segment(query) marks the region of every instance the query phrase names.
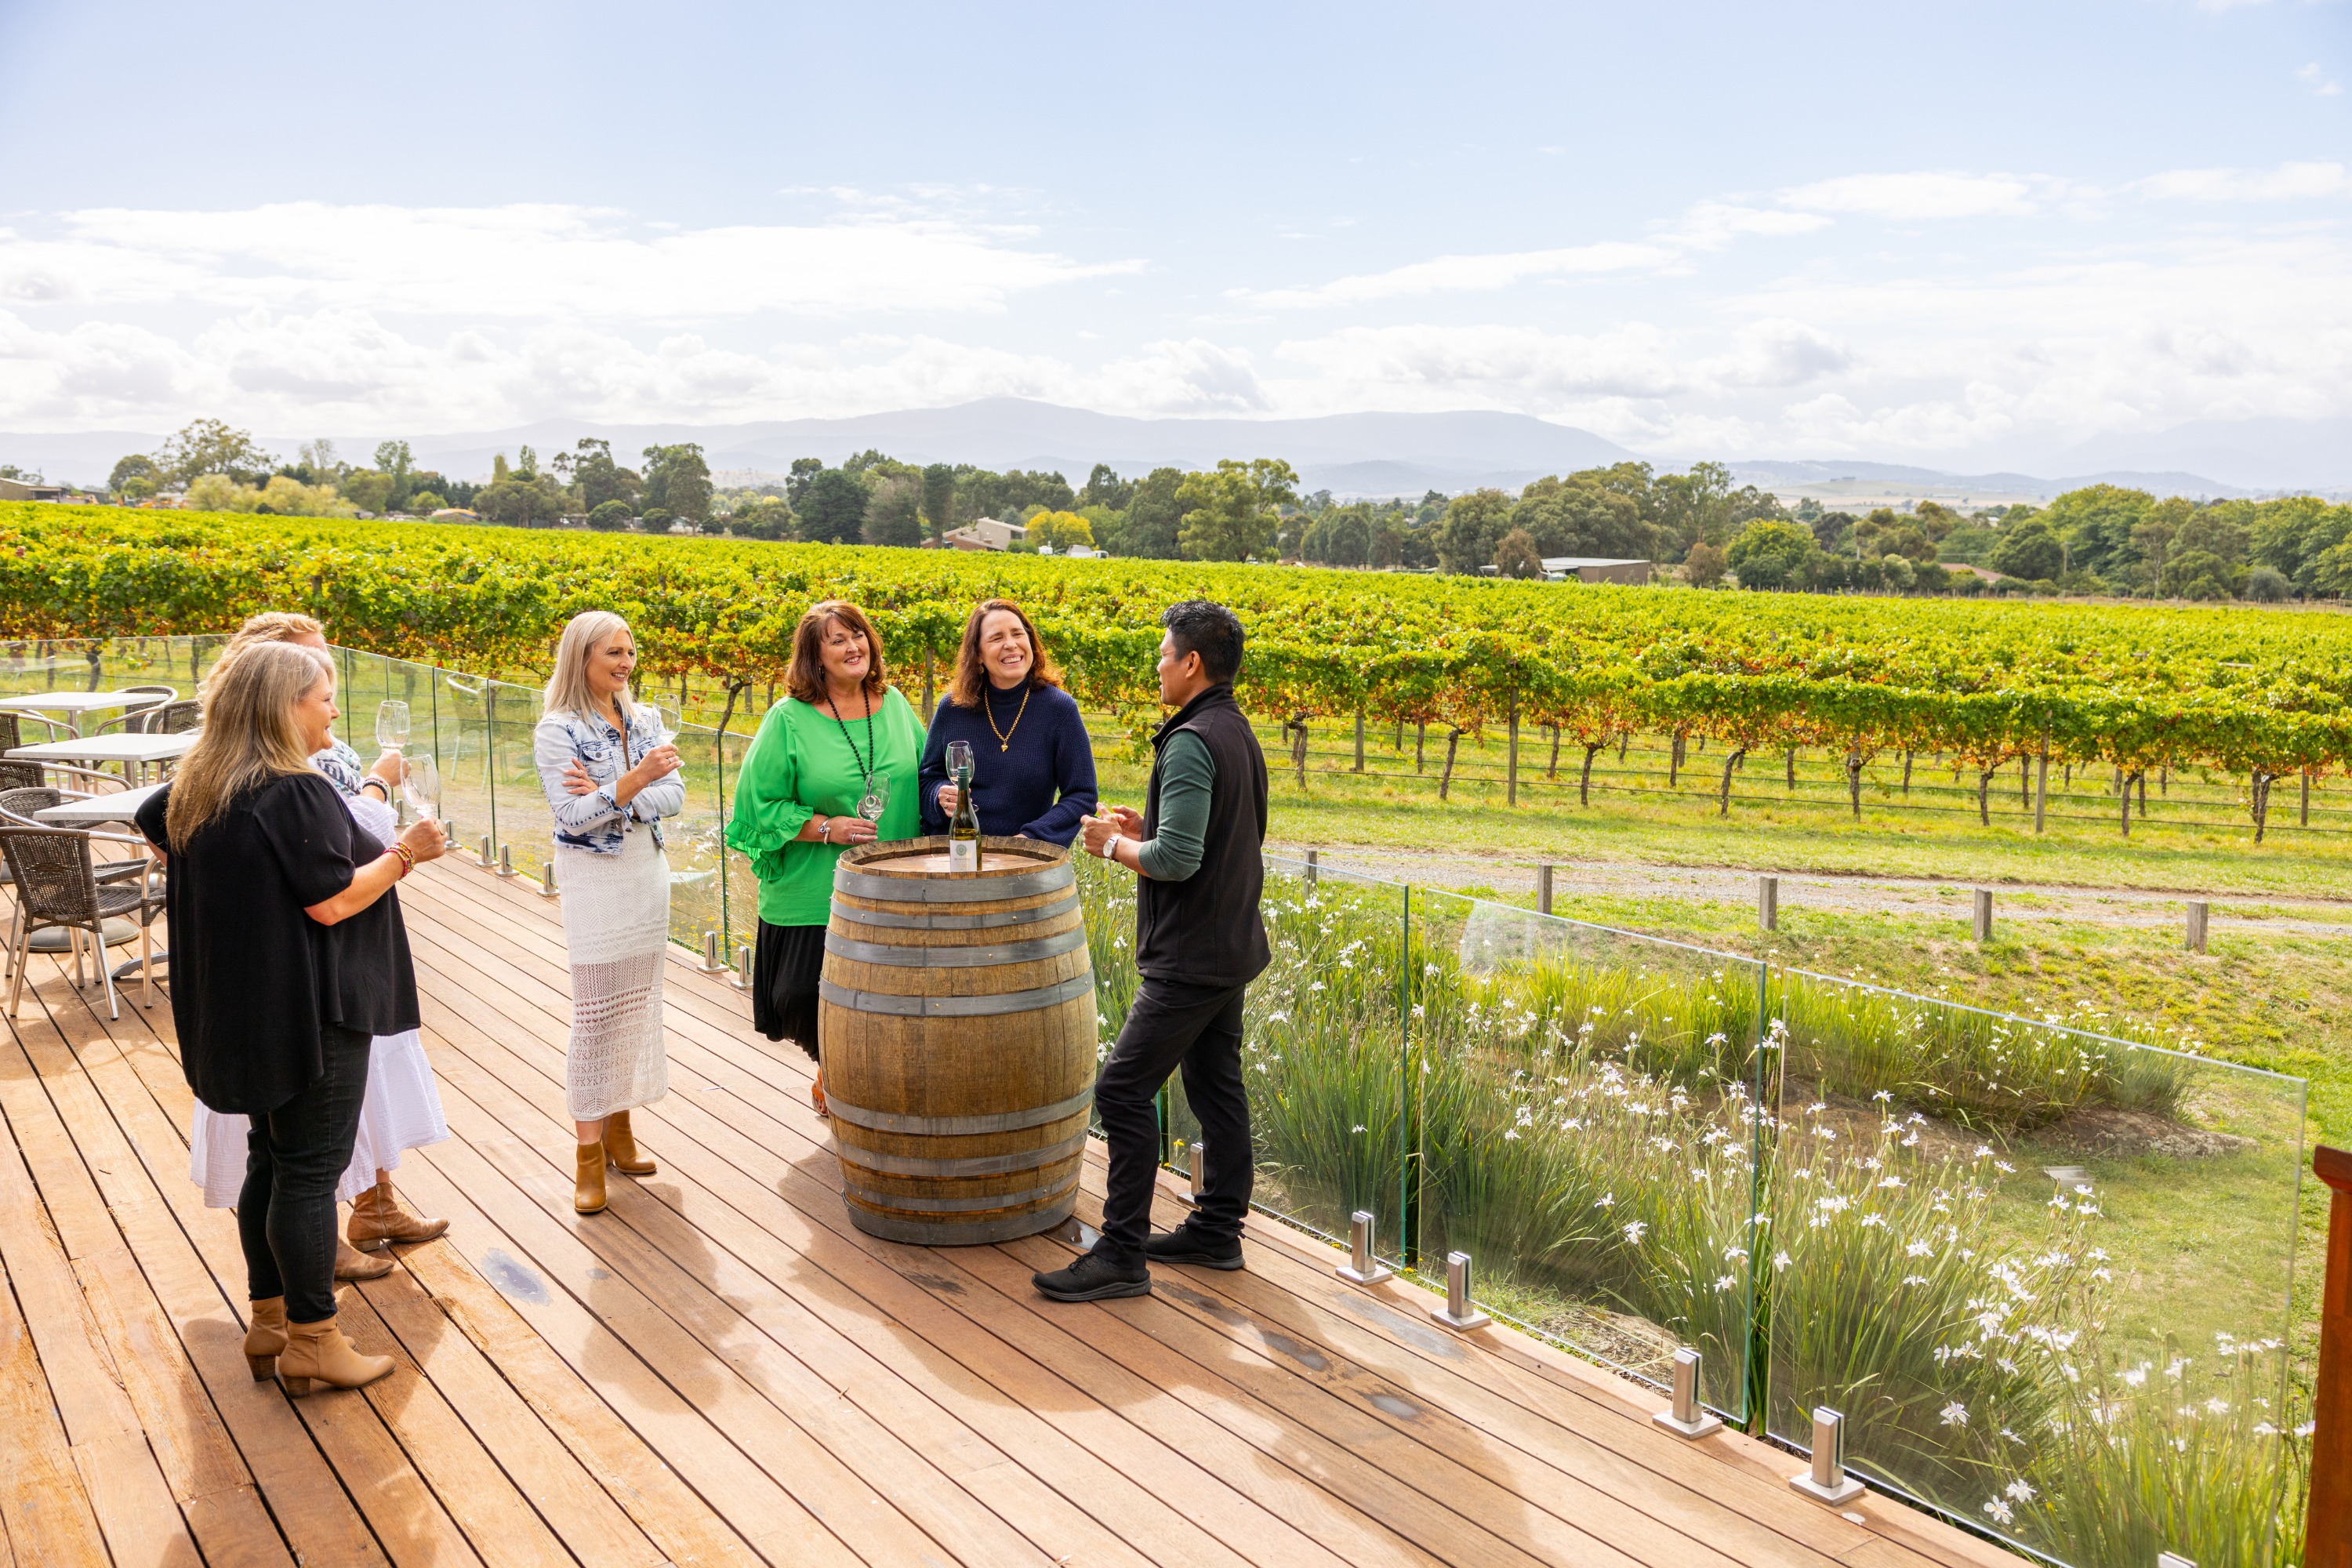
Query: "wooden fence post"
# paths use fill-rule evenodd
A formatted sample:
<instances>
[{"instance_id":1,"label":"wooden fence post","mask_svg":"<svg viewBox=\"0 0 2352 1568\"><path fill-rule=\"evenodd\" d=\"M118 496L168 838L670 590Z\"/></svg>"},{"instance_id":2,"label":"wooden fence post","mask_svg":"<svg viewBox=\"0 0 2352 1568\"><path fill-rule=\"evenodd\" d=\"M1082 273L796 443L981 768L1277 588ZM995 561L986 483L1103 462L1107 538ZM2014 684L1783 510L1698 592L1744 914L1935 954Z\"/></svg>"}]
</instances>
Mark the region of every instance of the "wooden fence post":
<instances>
[{"instance_id":1,"label":"wooden fence post","mask_svg":"<svg viewBox=\"0 0 2352 1568\"><path fill-rule=\"evenodd\" d=\"M2189 900L2187 905L2186 936L2185 944L2187 950L2201 953L2207 952L2207 936L2209 904L2203 900Z\"/></svg>"},{"instance_id":2,"label":"wooden fence post","mask_svg":"<svg viewBox=\"0 0 2352 1568\"><path fill-rule=\"evenodd\" d=\"M2326 1260L2314 1409L2315 1430L2310 1456L2310 1486L2304 1556L2305 1568L2352 1568L2352 1152L2323 1145L2314 1151L2314 1171L2333 1191Z\"/></svg>"},{"instance_id":3,"label":"wooden fence post","mask_svg":"<svg viewBox=\"0 0 2352 1568\"><path fill-rule=\"evenodd\" d=\"M2041 743L2034 802L2034 830L2038 835L2043 831L2046 815L2049 752L2048 748L2048 738L2045 733Z\"/></svg>"},{"instance_id":4,"label":"wooden fence post","mask_svg":"<svg viewBox=\"0 0 2352 1568\"><path fill-rule=\"evenodd\" d=\"M1537 866L1537 901L1538 913L1548 914L1552 913L1554 866L1547 863Z\"/></svg>"},{"instance_id":5,"label":"wooden fence post","mask_svg":"<svg viewBox=\"0 0 2352 1568\"><path fill-rule=\"evenodd\" d=\"M1973 891L1973 938L1979 943L1990 942L1992 938L1993 921L1993 896L1991 890L1979 888Z\"/></svg>"},{"instance_id":6,"label":"wooden fence post","mask_svg":"<svg viewBox=\"0 0 2352 1568\"><path fill-rule=\"evenodd\" d=\"M1518 777L1518 752L1519 721L1515 697L1510 705L1507 719L1507 805L1516 806Z\"/></svg>"},{"instance_id":7,"label":"wooden fence post","mask_svg":"<svg viewBox=\"0 0 2352 1568\"><path fill-rule=\"evenodd\" d=\"M1777 931L1778 889L1778 878L1771 876L1759 876L1757 879L1758 894L1758 919L1759 929L1766 931Z\"/></svg>"},{"instance_id":8,"label":"wooden fence post","mask_svg":"<svg viewBox=\"0 0 2352 1568\"><path fill-rule=\"evenodd\" d=\"M1366 720L1364 710L1360 707L1355 713L1355 752L1353 772L1360 774L1365 773L1365 749Z\"/></svg>"}]
</instances>

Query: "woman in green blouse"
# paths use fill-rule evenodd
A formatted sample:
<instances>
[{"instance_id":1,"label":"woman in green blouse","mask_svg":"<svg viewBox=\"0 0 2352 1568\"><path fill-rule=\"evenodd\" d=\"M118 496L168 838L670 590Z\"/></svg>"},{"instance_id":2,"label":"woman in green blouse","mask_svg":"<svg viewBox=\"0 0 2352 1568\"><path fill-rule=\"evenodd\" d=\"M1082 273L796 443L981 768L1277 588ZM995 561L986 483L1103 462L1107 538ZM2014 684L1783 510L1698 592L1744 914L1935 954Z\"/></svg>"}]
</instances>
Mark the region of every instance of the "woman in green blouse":
<instances>
[{"instance_id":1,"label":"woman in green blouse","mask_svg":"<svg viewBox=\"0 0 2352 1568\"><path fill-rule=\"evenodd\" d=\"M830 600L810 607L796 628L786 681L790 695L767 711L743 761L727 843L750 858L759 882L759 920L752 985L755 1026L772 1041L790 1037L818 1060L818 994L835 862L845 848L876 840L911 837L919 831L918 767L924 731L907 698L887 684L880 644L866 616L852 604ZM820 1115L825 1110L821 1067L812 1099Z\"/></svg>"}]
</instances>

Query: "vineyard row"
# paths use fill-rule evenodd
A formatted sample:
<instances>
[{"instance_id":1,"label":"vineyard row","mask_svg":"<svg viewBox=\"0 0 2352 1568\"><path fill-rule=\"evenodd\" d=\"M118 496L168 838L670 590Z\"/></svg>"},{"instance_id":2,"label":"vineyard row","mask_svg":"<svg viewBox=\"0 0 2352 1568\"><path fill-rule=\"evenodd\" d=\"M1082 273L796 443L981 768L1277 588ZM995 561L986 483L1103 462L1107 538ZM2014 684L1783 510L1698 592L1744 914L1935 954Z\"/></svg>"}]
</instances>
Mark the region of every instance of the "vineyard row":
<instances>
[{"instance_id":1,"label":"vineyard row","mask_svg":"<svg viewBox=\"0 0 2352 1568\"><path fill-rule=\"evenodd\" d=\"M780 675L800 613L819 597L851 598L867 609L908 689L937 688L974 599L1003 593L1026 604L1082 705L1111 714L1138 745L1159 716L1150 679L1160 607L1182 596L1213 596L1235 606L1252 630L1244 702L1276 723L1428 726L1433 744L1556 726L1577 765L1637 734L1664 736L1678 754L1706 742L1727 787L1744 762L1796 747L1833 754L1855 776L1883 758L1945 752L1985 779L2025 760L2036 769L2112 768L2132 787L2164 771L2203 768L2242 778L2259 842L2275 781L2327 775L2352 761L2352 624L2336 616L1811 600L1659 590L1583 588L1244 566L1069 562L938 552L634 539L310 520L0 506L0 636L66 638L215 631L262 607L317 614L341 643L460 668L528 672L542 660L564 618L591 605L618 609L637 626L649 673L716 684L730 721Z\"/></svg>"}]
</instances>

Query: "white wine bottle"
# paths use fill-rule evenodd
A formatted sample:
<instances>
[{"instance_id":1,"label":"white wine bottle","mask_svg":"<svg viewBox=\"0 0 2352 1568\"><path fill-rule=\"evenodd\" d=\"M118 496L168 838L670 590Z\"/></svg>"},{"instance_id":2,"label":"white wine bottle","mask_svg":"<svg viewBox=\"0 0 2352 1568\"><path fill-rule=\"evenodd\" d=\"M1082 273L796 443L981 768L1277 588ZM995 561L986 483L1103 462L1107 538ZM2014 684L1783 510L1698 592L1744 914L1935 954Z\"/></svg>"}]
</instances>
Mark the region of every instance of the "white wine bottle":
<instances>
[{"instance_id":1,"label":"white wine bottle","mask_svg":"<svg viewBox=\"0 0 2352 1568\"><path fill-rule=\"evenodd\" d=\"M954 780L958 794L956 808L949 826L949 868L950 872L978 872L981 868L981 833L971 786L971 770L968 763L957 770Z\"/></svg>"}]
</instances>

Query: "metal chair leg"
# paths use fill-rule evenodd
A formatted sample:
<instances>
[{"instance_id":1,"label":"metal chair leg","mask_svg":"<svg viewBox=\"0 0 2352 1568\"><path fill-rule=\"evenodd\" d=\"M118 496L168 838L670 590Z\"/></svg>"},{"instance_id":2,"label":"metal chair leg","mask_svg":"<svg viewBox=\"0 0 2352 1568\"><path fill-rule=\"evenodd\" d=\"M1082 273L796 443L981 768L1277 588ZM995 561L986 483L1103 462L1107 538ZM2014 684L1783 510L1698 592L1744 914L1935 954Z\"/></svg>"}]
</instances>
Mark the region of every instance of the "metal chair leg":
<instances>
[{"instance_id":1,"label":"metal chair leg","mask_svg":"<svg viewBox=\"0 0 2352 1568\"><path fill-rule=\"evenodd\" d=\"M31 931L27 921L24 941L25 952L14 973L6 1015L12 1019L17 1016L18 1004L30 955L29 942Z\"/></svg>"},{"instance_id":2,"label":"metal chair leg","mask_svg":"<svg viewBox=\"0 0 2352 1568\"><path fill-rule=\"evenodd\" d=\"M142 1005L145 1008L152 1008L152 924L142 921L140 931L142 993Z\"/></svg>"},{"instance_id":3,"label":"metal chair leg","mask_svg":"<svg viewBox=\"0 0 2352 1568\"><path fill-rule=\"evenodd\" d=\"M120 1020L119 1001L107 955L107 949L101 926L92 931L91 940L97 968L102 979L110 1003L110 1018L115 1020Z\"/></svg>"}]
</instances>

